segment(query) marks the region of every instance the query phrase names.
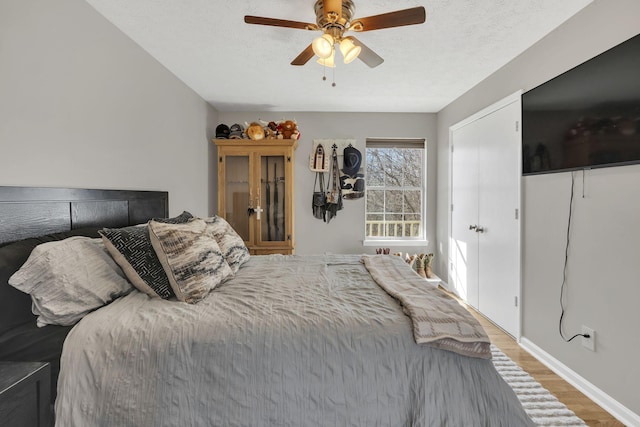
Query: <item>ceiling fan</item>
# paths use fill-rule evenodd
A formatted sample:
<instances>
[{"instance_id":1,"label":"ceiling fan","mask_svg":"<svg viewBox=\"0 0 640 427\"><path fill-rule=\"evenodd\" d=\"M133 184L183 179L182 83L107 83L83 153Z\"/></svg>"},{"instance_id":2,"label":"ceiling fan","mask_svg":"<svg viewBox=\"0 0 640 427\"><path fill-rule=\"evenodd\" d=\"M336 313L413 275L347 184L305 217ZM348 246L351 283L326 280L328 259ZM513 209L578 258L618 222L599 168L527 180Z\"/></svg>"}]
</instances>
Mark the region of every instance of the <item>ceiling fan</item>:
<instances>
[{"instance_id":1,"label":"ceiling fan","mask_svg":"<svg viewBox=\"0 0 640 427\"><path fill-rule=\"evenodd\" d=\"M359 40L352 36L343 36L346 31L361 32L424 23L426 19L425 8L421 6L362 18L352 19L355 9L353 0L317 0L314 7L316 16L316 24L255 16L244 16L245 23L317 31L323 31L322 35L316 39L292 61L291 65L301 66L307 63L315 54L319 57L319 63L329 67L334 67L335 44L338 44L345 63L348 63L358 58L371 68L375 67L383 63L383 59Z\"/></svg>"}]
</instances>

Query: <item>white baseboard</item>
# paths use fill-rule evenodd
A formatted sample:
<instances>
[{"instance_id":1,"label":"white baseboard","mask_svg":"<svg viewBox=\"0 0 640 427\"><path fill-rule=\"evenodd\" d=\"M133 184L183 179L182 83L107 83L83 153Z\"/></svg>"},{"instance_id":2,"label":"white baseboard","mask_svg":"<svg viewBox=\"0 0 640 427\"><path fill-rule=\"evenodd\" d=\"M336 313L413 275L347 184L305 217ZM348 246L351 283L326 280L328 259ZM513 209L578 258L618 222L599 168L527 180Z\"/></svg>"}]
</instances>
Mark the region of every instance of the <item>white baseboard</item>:
<instances>
[{"instance_id":1,"label":"white baseboard","mask_svg":"<svg viewBox=\"0 0 640 427\"><path fill-rule=\"evenodd\" d=\"M624 424L628 426L640 426L640 416L624 406L607 394L546 352L531 341L523 336L520 341L520 345L550 369L607 411Z\"/></svg>"}]
</instances>

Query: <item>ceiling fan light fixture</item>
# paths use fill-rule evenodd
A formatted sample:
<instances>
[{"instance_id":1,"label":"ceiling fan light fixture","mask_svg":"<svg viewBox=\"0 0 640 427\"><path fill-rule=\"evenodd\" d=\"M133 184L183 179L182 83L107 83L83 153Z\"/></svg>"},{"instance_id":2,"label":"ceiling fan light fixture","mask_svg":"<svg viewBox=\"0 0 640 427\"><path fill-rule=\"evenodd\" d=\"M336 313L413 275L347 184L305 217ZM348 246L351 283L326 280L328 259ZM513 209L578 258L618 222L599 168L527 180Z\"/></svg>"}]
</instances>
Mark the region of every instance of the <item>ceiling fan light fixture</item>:
<instances>
[{"instance_id":1,"label":"ceiling fan light fixture","mask_svg":"<svg viewBox=\"0 0 640 427\"><path fill-rule=\"evenodd\" d=\"M426 20L426 13L425 8L421 6L353 19L355 9L354 0L315 0L314 10L316 17L316 24L311 23L248 15L244 17L244 23L307 30L322 31L322 36L315 38L290 64L298 67L305 64L315 56L325 61L318 61L326 66L333 66L334 58L333 56L338 44L346 65L358 57L366 65L373 68L385 62L382 58L356 38L351 36L343 37L346 31L364 32L419 24L423 24ZM343 42L343 38L350 41Z\"/></svg>"},{"instance_id":2,"label":"ceiling fan light fixture","mask_svg":"<svg viewBox=\"0 0 640 427\"><path fill-rule=\"evenodd\" d=\"M333 49L331 53L327 58L318 58L317 63L326 67L333 68L335 68L335 60L334 62L335 56L335 52Z\"/></svg>"},{"instance_id":3,"label":"ceiling fan light fixture","mask_svg":"<svg viewBox=\"0 0 640 427\"><path fill-rule=\"evenodd\" d=\"M330 34L325 34L313 40L312 45L313 52L320 58L323 59L329 58L333 53L334 49L333 47L335 42L333 38Z\"/></svg>"},{"instance_id":4,"label":"ceiling fan light fixture","mask_svg":"<svg viewBox=\"0 0 640 427\"><path fill-rule=\"evenodd\" d=\"M360 46L356 46L350 39L346 38L340 42L340 50L342 54L345 65L346 64L350 63L358 57L362 49Z\"/></svg>"}]
</instances>

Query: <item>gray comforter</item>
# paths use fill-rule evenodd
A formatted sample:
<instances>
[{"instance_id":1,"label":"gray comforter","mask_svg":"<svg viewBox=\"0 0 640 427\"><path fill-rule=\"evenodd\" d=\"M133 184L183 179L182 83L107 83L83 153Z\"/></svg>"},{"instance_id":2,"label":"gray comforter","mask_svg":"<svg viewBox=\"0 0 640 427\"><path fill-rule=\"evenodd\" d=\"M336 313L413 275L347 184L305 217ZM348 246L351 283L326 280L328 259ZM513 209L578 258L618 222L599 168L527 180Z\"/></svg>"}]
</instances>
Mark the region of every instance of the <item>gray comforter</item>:
<instances>
[{"instance_id":1,"label":"gray comforter","mask_svg":"<svg viewBox=\"0 0 640 427\"><path fill-rule=\"evenodd\" d=\"M252 257L233 279L217 287L206 299L195 305L150 298L136 291L86 316L69 334L64 347L56 404L56 426L64 426L505 426L532 425L515 395L493 367L491 360L468 357L414 342L411 322L398 303L374 282L358 256L272 256Z\"/></svg>"}]
</instances>

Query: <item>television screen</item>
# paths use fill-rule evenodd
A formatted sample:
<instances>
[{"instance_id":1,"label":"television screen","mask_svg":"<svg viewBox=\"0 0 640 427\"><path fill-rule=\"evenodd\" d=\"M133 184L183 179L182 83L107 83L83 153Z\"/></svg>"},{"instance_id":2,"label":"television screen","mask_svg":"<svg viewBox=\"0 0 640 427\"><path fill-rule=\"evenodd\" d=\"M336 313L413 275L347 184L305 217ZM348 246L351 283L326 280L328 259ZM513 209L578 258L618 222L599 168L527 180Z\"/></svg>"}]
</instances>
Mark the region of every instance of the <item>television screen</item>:
<instances>
[{"instance_id":1,"label":"television screen","mask_svg":"<svg viewBox=\"0 0 640 427\"><path fill-rule=\"evenodd\" d=\"M636 36L522 95L522 139L523 175L640 163L640 35Z\"/></svg>"}]
</instances>

